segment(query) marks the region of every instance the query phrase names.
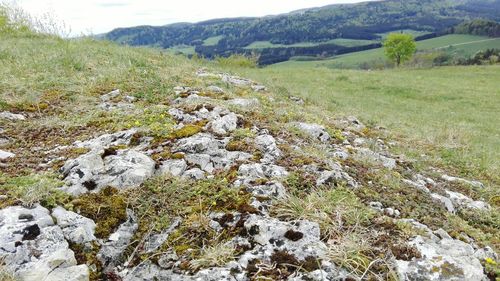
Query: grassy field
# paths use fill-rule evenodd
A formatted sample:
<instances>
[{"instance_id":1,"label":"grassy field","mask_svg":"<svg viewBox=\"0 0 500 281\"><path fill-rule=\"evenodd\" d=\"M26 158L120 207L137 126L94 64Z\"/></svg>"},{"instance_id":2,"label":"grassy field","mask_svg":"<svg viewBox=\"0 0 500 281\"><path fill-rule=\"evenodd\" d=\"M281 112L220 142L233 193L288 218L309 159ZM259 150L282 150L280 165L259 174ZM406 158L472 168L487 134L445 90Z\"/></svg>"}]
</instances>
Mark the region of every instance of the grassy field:
<instances>
[{"instance_id":1,"label":"grassy field","mask_svg":"<svg viewBox=\"0 0 500 281\"><path fill-rule=\"evenodd\" d=\"M375 40L363 40L351 39L341 38L337 38L328 41L322 42L302 42L288 45L280 44L274 44L268 41L257 41L245 47L245 49L257 49L270 48L293 47L310 47L317 46L321 44L335 44L346 47L350 47L361 46L371 44L379 42Z\"/></svg>"},{"instance_id":2,"label":"grassy field","mask_svg":"<svg viewBox=\"0 0 500 281\"><path fill-rule=\"evenodd\" d=\"M194 46L182 45L177 45L166 50L169 52L174 54L179 53L181 53L185 55L193 55L197 52L195 52L195 48Z\"/></svg>"},{"instance_id":3,"label":"grassy field","mask_svg":"<svg viewBox=\"0 0 500 281\"><path fill-rule=\"evenodd\" d=\"M307 63L288 63L255 70L244 70L244 74L271 86L272 90L287 95L299 96L312 103L325 107L334 115L348 114L358 116L365 122L386 127L404 140L408 145L408 149L421 154L423 148L433 147L434 157L440 161L458 166L464 175L481 177L498 179L500 152L500 114L500 66L462 67L447 67L428 69L407 69L376 71L338 70L315 66Z\"/></svg>"},{"instance_id":4,"label":"grassy field","mask_svg":"<svg viewBox=\"0 0 500 281\"><path fill-rule=\"evenodd\" d=\"M204 40L203 43L204 46L213 46L217 45L220 40L224 38L224 36L222 35L220 36L218 36L210 37Z\"/></svg>"},{"instance_id":5,"label":"grassy field","mask_svg":"<svg viewBox=\"0 0 500 281\"><path fill-rule=\"evenodd\" d=\"M410 34L416 37L428 34L430 33L425 31L420 31L409 29L402 29L404 30L399 30L383 33L376 34L382 37L382 39L384 39L391 33L399 32L401 33Z\"/></svg>"},{"instance_id":6,"label":"grassy field","mask_svg":"<svg viewBox=\"0 0 500 281\"><path fill-rule=\"evenodd\" d=\"M453 34L417 42L417 51L426 51L434 49L439 49L448 52L454 53L458 55L471 55L480 50L491 48L500 48L500 38L490 38L481 36ZM385 58L384 53L382 48L363 51L337 56L337 57L319 62L318 61L300 62L286 62L281 64L302 64L302 66L306 66L317 65L335 67L353 68L357 67L362 63L374 61L384 62Z\"/></svg>"}]
</instances>

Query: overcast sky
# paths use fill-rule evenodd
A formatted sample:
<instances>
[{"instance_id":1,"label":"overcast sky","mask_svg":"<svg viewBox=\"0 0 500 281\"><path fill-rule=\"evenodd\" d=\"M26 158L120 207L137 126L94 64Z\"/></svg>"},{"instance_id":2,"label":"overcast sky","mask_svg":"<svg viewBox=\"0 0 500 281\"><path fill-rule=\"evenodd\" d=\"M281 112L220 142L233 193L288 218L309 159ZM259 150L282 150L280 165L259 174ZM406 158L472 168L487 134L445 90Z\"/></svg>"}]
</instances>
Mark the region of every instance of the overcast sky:
<instances>
[{"instance_id":1,"label":"overcast sky","mask_svg":"<svg viewBox=\"0 0 500 281\"><path fill-rule=\"evenodd\" d=\"M354 0L165 0L70 0L13 0L32 15L50 14L70 27L73 35L89 34L90 33L97 34L106 32L118 27L124 27L142 25L163 25L176 22L196 22L209 19L225 17L254 16L261 16L282 13L304 8L322 6L337 3L344 3L363 2Z\"/></svg>"}]
</instances>

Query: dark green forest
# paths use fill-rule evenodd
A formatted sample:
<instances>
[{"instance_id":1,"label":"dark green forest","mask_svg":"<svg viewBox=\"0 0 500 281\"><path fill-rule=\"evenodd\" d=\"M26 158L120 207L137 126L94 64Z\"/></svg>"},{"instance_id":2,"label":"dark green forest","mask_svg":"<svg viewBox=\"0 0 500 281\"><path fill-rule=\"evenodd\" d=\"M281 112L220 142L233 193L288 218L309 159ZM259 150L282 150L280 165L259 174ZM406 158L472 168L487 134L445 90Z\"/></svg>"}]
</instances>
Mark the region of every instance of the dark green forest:
<instances>
[{"instance_id":1,"label":"dark green forest","mask_svg":"<svg viewBox=\"0 0 500 281\"><path fill-rule=\"evenodd\" d=\"M228 56L235 53L246 54L258 53L260 64L269 64L287 60L293 56L329 56L379 47L380 43L375 43L352 47L338 45L327 41L337 38L373 40L380 40L382 33L401 30L411 30L427 32L424 36L416 39L426 39L446 33L485 33L484 30L476 28L477 23L484 27L484 23L495 24L500 21L500 0L412 0L408 1L396 0L333 5L318 8L308 9L280 15L260 18L237 18L212 20L193 24L189 23L180 23L163 26L143 26L116 29L106 34L104 38L129 45L145 45L168 48L180 45L194 46L198 55L209 58L217 56ZM253 50L244 48L252 43L265 40L273 44L289 45L304 42L318 43L313 46L268 48ZM485 32L490 36L498 36L498 24ZM204 44L205 39L216 37L221 38L213 45ZM485 21L473 21L479 19Z\"/></svg>"}]
</instances>

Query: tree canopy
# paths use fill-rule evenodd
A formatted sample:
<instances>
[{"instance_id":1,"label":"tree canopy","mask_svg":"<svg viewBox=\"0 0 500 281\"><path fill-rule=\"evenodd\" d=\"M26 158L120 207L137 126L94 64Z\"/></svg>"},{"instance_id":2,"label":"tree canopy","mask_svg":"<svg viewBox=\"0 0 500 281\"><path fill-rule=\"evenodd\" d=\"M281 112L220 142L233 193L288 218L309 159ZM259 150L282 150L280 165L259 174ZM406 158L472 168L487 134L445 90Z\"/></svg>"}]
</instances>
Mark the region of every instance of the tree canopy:
<instances>
[{"instance_id":1,"label":"tree canopy","mask_svg":"<svg viewBox=\"0 0 500 281\"><path fill-rule=\"evenodd\" d=\"M390 33L387 37L383 44L385 51L386 56L391 60L395 62L397 66L404 62L408 60L412 57L416 50L416 44L413 36L409 34L397 33Z\"/></svg>"}]
</instances>

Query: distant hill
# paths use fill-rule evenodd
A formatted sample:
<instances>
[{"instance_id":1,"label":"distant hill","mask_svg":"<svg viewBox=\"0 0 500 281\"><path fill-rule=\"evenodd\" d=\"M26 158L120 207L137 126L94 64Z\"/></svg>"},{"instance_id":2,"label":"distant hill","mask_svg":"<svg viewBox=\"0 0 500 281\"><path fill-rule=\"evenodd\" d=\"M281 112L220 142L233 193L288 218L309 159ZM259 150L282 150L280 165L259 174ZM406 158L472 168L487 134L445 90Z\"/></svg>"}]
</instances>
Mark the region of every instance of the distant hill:
<instances>
[{"instance_id":1,"label":"distant hill","mask_svg":"<svg viewBox=\"0 0 500 281\"><path fill-rule=\"evenodd\" d=\"M435 0L411 1L389 0L354 4L341 4L297 11L286 14L256 18L238 18L218 19L195 23L179 23L163 26L143 26L128 28L118 28L106 34L104 38L128 45L148 45L171 49L190 54L196 53L205 57L226 56L236 53L260 53L260 64L268 64L287 60L293 56L328 56L379 47L380 40L386 32L405 30L414 32L418 39L430 38L446 32L460 23L474 19L485 19L500 22L500 0L469 0L447 1Z\"/></svg>"}]
</instances>

